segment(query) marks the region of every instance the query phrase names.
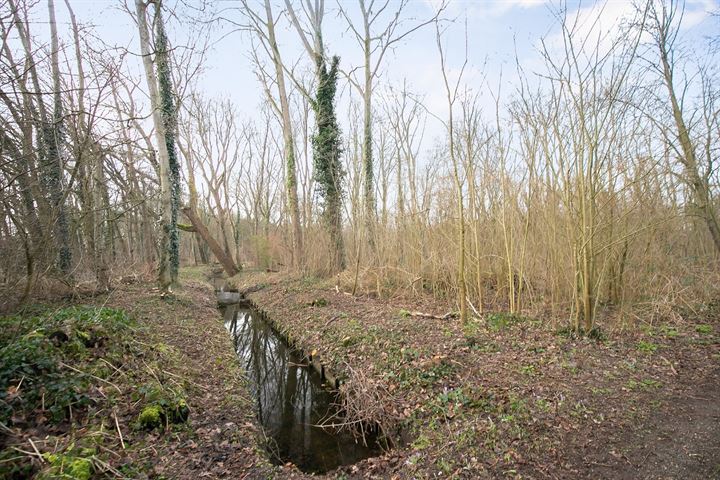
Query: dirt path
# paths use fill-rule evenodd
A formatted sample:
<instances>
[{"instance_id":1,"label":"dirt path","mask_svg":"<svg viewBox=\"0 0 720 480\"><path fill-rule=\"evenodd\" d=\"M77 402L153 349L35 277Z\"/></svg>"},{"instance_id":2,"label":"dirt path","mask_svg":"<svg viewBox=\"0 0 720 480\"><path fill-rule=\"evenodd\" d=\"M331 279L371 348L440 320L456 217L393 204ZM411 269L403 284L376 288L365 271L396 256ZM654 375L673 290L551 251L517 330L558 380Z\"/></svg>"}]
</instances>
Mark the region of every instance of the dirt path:
<instances>
[{"instance_id":1,"label":"dirt path","mask_svg":"<svg viewBox=\"0 0 720 480\"><path fill-rule=\"evenodd\" d=\"M592 433L592 443L584 445L583 454L573 460L584 467L577 472L587 478L649 479L720 479L720 394L720 369L715 364L704 377L694 379L696 383L689 384L687 379L679 379L672 392L655 401L661 404L656 407L651 403L650 407L636 424L613 430L605 428Z\"/></svg>"}]
</instances>

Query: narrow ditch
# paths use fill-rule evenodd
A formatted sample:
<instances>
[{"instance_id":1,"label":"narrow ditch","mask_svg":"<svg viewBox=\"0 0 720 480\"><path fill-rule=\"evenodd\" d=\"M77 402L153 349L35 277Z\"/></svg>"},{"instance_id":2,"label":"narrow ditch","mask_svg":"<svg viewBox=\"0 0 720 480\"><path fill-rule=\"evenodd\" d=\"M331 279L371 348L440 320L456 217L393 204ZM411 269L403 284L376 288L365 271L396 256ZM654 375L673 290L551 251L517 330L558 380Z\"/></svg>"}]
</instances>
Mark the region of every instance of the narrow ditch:
<instances>
[{"instance_id":1,"label":"narrow ditch","mask_svg":"<svg viewBox=\"0 0 720 480\"><path fill-rule=\"evenodd\" d=\"M266 447L274 464L292 463L306 473L322 473L380 454L382 450L376 438L366 438L367 445L355 438L351 431L326 426L342 423L342 412L338 404L337 392L332 390L321 373L309 365L307 357L301 352L291 347L287 342L258 311L243 303L239 294L235 292L218 292L218 300L223 310L225 325L232 336L236 353L248 377L254 399L255 413L263 428L268 441Z\"/></svg>"}]
</instances>

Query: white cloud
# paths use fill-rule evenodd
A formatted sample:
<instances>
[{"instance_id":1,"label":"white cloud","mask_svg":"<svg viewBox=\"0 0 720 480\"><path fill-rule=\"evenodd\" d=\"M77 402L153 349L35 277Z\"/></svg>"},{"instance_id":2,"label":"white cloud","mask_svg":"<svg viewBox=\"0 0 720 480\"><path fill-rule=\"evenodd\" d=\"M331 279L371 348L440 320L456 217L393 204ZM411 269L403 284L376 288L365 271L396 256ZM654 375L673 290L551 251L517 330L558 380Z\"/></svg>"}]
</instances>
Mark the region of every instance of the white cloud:
<instances>
[{"instance_id":1,"label":"white cloud","mask_svg":"<svg viewBox=\"0 0 720 480\"><path fill-rule=\"evenodd\" d=\"M466 1L448 0L446 11L450 17L461 15L467 15L468 18L475 19L493 19L504 15L519 9L524 10L534 8L551 3L552 0L474 0ZM425 0L430 9L437 11L443 3L443 0Z\"/></svg>"},{"instance_id":2,"label":"white cloud","mask_svg":"<svg viewBox=\"0 0 720 480\"><path fill-rule=\"evenodd\" d=\"M641 3L627 0L604 0L582 7L567 12L566 21L568 28L572 33L575 42L581 42L588 41L587 47L594 48L597 41L601 52L606 52L623 32L623 27L637 15L636 3ZM686 30L696 26L720 8L719 0L687 0L680 29ZM544 39L545 46L549 49L551 53L562 48L563 44L563 33L559 27ZM659 3L664 0L653 0Z\"/></svg>"},{"instance_id":3,"label":"white cloud","mask_svg":"<svg viewBox=\"0 0 720 480\"><path fill-rule=\"evenodd\" d=\"M720 2L713 0L691 0L686 3L685 11L681 26L684 29L688 29L697 25L707 18L708 18L711 13L716 12L720 9Z\"/></svg>"},{"instance_id":4,"label":"white cloud","mask_svg":"<svg viewBox=\"0 0 720 480\"><path fill-rule=\"evenodd\" d=\"M566 27L569 32L576 47L584 43L586 48L593 49L597 45L601 52L606 52L618 38L622 31L623 24L632 19L636 13L636 8L631 1L604 1L564 13L558 12L559 17L564 15ZM548 49L550 54L560 54L564 47L564 34L560 25L544 39L544 47ZM542 45L538 46L542 49Z\"/></svg>"}]
</instances>

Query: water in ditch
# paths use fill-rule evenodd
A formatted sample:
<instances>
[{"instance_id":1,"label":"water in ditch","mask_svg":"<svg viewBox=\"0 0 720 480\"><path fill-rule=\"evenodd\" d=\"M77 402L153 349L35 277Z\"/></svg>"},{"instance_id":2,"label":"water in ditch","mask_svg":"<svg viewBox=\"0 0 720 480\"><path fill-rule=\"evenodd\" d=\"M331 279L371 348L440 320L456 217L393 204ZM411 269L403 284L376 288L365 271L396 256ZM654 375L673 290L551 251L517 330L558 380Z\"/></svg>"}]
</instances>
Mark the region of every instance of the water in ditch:
<instances>
[{"instance_id":1,"label":"water in ditch","mask_svg":"<svg viewBox=\"0 0 720 480\"><path fill-rule=\"evenodd\" d=\"M350 432L324 428L317 425L341 422L335 394L324 385L320 376L307 362L300 353L290 347L256 311L236 305L226 305L224 315L226 327L232 335L237 355L250 381L254 398L256 414L268 437L268 448L274 461L279 464L290 462L306 472L322 473L379 454L380 450L377 443L368 441L369 447L357 441Z\"/></svg>"}]
</instances>

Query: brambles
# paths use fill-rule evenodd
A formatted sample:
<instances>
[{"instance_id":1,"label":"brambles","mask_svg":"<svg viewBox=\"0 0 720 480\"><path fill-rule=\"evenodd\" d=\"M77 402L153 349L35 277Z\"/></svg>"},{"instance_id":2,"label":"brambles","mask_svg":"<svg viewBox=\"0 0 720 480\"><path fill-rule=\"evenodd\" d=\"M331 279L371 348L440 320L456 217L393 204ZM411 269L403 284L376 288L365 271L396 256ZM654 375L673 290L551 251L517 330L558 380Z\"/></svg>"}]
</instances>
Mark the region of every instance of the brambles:
<instances>
[{"instance_id":1,"label":"brambles","mask_svg":"<svg viewBox=\"0 0 720 480\"><path fill-rule=\"evenodd\" d=\"M328 305L329 303L325 298L321 297L319 298L312 300L314 301L309 302L308 306L315 307L324 307Z\"/></svg>"},{"instance_id":2,"label":"brambles","mask_svg":"<svg viewBox=\"0 0 720 480\"><path fill-rule=\"evenodd\" d=\"M157 405L149 405L144 408L140 414L138 418L139 423L141 428L145 429L150 430L161 427L163 422L161 417L162 409Z\"/></svg>"},{"instance_id":3,"label":"brambles","mask_svg":"<svg viewBox=\"0 0 720 480\"><path fill-rule=\"evenodd\" d=\"M505 329L515 325L527 322L529 319L518 314L502 312L488 314L486 317L486 323L490 329L496 331Z\"/></svg>"},{"instance_id":4,"label":"brambles","mask_svg":"<svg viewBox=\"0 0 720 480\"><path fill-rule=\"evenodd\" d=\"M650 390L662 388L662 383L656 380L652 379L644 379L639 381L631 379L626 384L626 388L629 390Z\"/></svg>"},{"instance_id":5,"label":"brambles","mask_svg":"<svg viewBox=\"0 0 720 480\"><path fill-rule=\"evenodd\" d=\"M703 325L697 325L695 328L696 332L701 334L704 335L710 335L713 331L713 329L711 325L701 324Z\"/></svg>"},{"instance_id":6,"label":"brambles","mask_svg":"<svg viewBox=\"0 0 720 480\"><path fill-rule=\"evenodd\" d=\"M607 336L600 326L595 326L586 333L582 327L578 329L572 326L566 326L557 330L557 335L571 339L576 339L585 337L589 339L594 340L601 343L607 341Z\"/></svg>"},{"instance_id":7,"label":"brambles","mask_svg":"<svg viewBox=\"0 0 720 480\"><path fill-rule=\"evenodd\" d=\"M79 449L71 447L66 451L62 453L44 454L43 457L49 465L47 468L40 472L38 476L39 480L47 480L61 478L71 480L89 480L92 476L94 470L92 460L92 458L96 453L94 449Z\"/></svg>"}]
</instances>

